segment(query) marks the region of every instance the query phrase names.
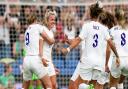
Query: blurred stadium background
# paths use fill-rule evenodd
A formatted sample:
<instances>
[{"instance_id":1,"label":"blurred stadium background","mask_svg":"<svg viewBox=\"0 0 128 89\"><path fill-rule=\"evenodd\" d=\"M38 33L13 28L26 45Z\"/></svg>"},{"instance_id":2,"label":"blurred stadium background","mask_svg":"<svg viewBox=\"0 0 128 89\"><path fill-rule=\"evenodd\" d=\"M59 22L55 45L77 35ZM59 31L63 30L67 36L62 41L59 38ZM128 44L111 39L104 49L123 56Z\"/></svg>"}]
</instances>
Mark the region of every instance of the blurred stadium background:
<instances>
[{"instance_id":1,"label":"blurred stadium background","mask_svg":"<svg viewBox=\"0 0 128 89\"><path fill-rule=\"evenodd\" d=\"M16 61L11 63L12 67L12 72L15 79L16 89L21 89L22 81L22 71L21 69L23 61L24 51L24 36L23 34L27 26L26 17L33 12L38 14L39 20L43 18L45 10L48 8L51 8L57 11L57 16L56 31L57 33L55 37L56 38L56 42L53 48L53 61L55 65L59 70L60 68L60 73L57 77L57 81L59 86L59 89L67 89L68 83L70 78L74 71L79 59L80 55L80 47L78 47L66 56L62 55L59 49L62 47L66 47L67 45L64 41L64 31L66 28L68 23L72 23L73 29L75 29L75 36L79 36L78 35L81 29L83 22L89 19L89 16L87 12L87 9L90 4L95 2L95 0L0 0L0 61L4 58L11 58L15 60ZM113 11L115 7L122 7L124 10L126 14L126 19L128 23L128 0L101 0L106 10L113 12L115 11ZM1 63L0 64L0 76L2 76L4 72L5 68L5 64ZM124 83L124 89L128 89L128 79L126 79Z\"/></svg>"}]
</instances>

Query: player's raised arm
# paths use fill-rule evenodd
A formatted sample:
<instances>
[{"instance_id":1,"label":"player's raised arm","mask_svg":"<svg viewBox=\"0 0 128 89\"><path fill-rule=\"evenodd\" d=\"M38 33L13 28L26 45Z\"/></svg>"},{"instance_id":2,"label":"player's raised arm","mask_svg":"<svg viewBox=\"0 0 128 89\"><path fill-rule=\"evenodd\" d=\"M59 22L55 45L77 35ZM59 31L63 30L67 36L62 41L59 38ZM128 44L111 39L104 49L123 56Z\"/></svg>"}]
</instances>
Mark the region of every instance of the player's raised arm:
<instances>
[{"instance_id":1,"label":"player's raised arm","mask_svg":"<svg viewBox=\"0 0 128 89\"><path fill-rule=\"evenodd\" d=\"M67 53L71 51L69 50L71 50L77 46L79 45L79 43L87 37L87 24L84 24L82 28L82 32L81 30L79 37L77 37L73 40L72 41L69 47L65 49L66 48L62 48L62 50L61 50L63 54L67 54Z\"/></svg>"},{"instance_id":2,"label":"player's raised arm","mask_svg":"<svg viewBox=\"0 0 128 89\"><path fill-rule=\"evenodd\" d=\"M81 41L81 38L80 37L76 37L73 41L72 39L72 42L70 46L68 47L71 49L76 48L74 47L78 46Z\"/></svg>"},{"instance_id":3,"label":"player's raised arm","mask_svg":"<svg viewBox=\"0 0 128 89\"><path fill-rule=\"evenodd\" d=\"M61 50L63 54L67 54L67 53L71 51L69 50L71 50L77 46L78 46L81 41L81 39L82 38L78 37L73 40L72 41L72 42L68 48L62 48L62 50Z\"/></svg>"}]
</instances>

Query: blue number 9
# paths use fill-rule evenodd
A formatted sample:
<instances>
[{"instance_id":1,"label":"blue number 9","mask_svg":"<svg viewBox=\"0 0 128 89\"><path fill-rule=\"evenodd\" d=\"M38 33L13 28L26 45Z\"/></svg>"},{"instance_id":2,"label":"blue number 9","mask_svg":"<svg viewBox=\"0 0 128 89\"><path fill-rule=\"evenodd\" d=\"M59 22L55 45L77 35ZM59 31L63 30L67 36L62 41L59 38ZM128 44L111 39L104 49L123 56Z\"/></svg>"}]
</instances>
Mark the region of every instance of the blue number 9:
<instances>
[{"instance_id":1,"label":"blue number 9","mask_svg":"<svg viewBox=\"0 0 128 89\"><path fill-rule=\"evenodd\" d=\"M26 35L25 40L26 45L29 45L30 42L29 37L29 33L27 31Z\"/></svg>"},{"instance_id":2,"label":"blue number 9","mask_svg":"<svg viewBox=\"0 0 128 89\"><path fill-rule=\"evenodd\" d=\"M96 34L93 36L94 42L92 46L95 47L93 48L97 47L98 43L98 34Z\"/></svg>"}]
</instances>

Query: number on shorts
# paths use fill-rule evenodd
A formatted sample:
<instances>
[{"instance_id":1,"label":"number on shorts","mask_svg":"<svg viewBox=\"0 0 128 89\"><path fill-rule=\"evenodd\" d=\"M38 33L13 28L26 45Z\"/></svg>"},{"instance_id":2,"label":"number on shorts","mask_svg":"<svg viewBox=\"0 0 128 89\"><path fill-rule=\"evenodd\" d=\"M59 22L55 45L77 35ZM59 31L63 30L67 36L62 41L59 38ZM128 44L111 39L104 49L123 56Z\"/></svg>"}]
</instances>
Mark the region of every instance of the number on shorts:
<instances>
[{"instance_id":1,"label":"number on shorts","mask_svg":"<svg viewBox=\"0 0 128 89\"><path fill-rule=\"evenodd\" d=\"M94 42L92 46L95 47L93 48L97 47L98 43L98 34L96 34L93 36Z\"/></svg>"},{"instance_id":2,"label":"number on shorts","mask_svg":"<svg viewBox=\"0 0 128 89\"><path fill-rule=\"evenodd\" d=\"M126 37L125 33L122 33L121 36L121 46L124 46L126 43L126 39L125 39Z\"/></svg>"},{"instance_id":3,"label":"number on shorts","mask_svg":"<svg viewBox=\"0 0 128 89\"><path fill-rule=\"evenodd\" d=\"M29 45L30 42L29 37L29 33L27 31L26 35L25 40L26 45Z\"/></svg>"}]
</instances>

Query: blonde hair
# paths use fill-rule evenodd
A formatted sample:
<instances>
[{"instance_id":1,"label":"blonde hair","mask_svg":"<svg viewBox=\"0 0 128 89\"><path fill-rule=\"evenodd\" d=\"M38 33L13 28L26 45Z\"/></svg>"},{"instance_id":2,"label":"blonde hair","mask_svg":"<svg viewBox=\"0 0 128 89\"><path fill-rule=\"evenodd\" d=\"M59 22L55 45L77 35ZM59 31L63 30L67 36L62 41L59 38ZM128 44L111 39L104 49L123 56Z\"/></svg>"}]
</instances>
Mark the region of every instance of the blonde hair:
<instances>
[{"instance_id":1,"label":"blonde hair","mask_svg":"<svg viewBox=\"0 0 128 89\"><path fill-rule=\"evenodd\" d=\"M44 21L43 22L47 27L48 23L48 20L51 15L54 15L56 17L57 16L56 11L52 11L48 9L47 11L46 9L46 12L44 16Z\"/></svg>"},{"instance_id":2,"label":"blonde hair","mask_svg":"<svg viewBox=\"0 0 128 89\"><path fill-rule=\"evenodd\" d=\"M115 8L115 16L120 26L121 24L122 28L125 28L125 21L126 23L125 13L123 9L118 7L119 8Z\"/></svg>"},{"instance_id":3,"label":"blonde hair","mask_svg":"<svg viewBox=\"0 0 128 89\"><path fill-rule=\"evenodd\" d=\"M37 15L33 13L31 14L27 17L27 22L29 25L35 22L36 20L37 22Z\"/></svg>"},{"instance_id":4,"label":"blonde hair","mask_svg":"<svg viewBox=\"0 0 128 89\"><path fill-rule=\"evenodd\" d=\"M65 24L66 26L69 22L73 25L75 22L75 17L72 15L67 15L65 19Z\"/></svg>"}]
</instances>

